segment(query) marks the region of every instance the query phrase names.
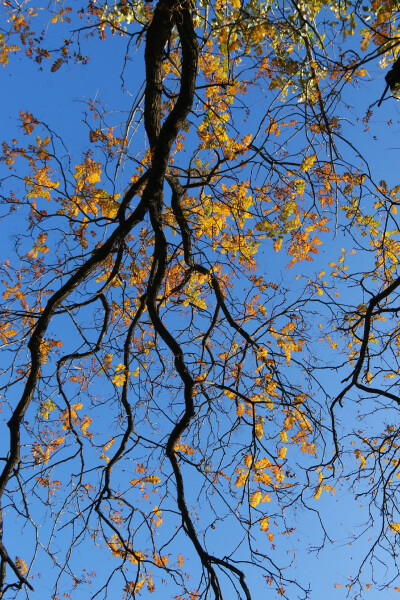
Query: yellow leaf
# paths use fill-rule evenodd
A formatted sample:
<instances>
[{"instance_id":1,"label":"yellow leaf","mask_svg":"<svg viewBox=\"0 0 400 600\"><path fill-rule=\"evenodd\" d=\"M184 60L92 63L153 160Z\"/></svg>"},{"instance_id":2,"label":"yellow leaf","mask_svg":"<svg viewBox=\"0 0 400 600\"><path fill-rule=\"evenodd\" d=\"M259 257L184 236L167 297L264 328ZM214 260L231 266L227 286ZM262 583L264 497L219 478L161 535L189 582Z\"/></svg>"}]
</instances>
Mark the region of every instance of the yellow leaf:
<instances>
[{"instance_id":1,"label":"yellow leaf","mask_svg":"<svg viewBox=\"0 0 400 600\"><path fill-rule=\"evenodd\" d=\"M49 413L55 410L56 406L54 402L49 398L48 398L41 408L41 412L42 416L46 419L48 419Z\"/></svg>"},{"instance_id":2,"label":"yellow leaf","mask_svg":"<svg viewBox=\"0 0 400 600\"><path fill-rule=\"evenodd\" d=\"M18 569L21 575L24 577L26 576L28 569L25 561L17 556L16 557L15 562Z\"/></svg>"},{"instance_id":3,"label":"yellow leaf","mask_svg":"<svg viewBox=\"0 0 400 600\"><path fill-rule=\"evenodd\" d=\"M316 155L312 155L310 156L305 158L302 163L301 167L300 167L303 172L307 172L313 165L316 159Z\"/></svg>"},{"instance_id":4,"label":"yellow leaf","mask_svg":"<svg viewBox=\"0 0 400 600\"><path fill-rule=\"evenodd\" d=\"M288 437L286 431L282 430L284 431L279 432L281 433L279 434L282 442L286 442L288 441Z\"/></svg>"},{"instance_id":5,"label":"yellow leaf","mask_svg":"<svg viewBox=\"0 0 400 600\"><path fill-rule=\"evenodd\" d=\"M278 457L282 459L284 459L286 455L287 451L287 448L284 446L282 446L278 451Z\"/></svg>"},{"instance_id":6,"label":"yellow leaf","mask_svg":"<svg viewBox=\"0 0 400 600\"><path fill-rule=\"evenodd\" d=\"M262 417L257 417L257 421L255 425L255 434L258 439L261 439L263 436L263 424L264 418Z\"/></svg>"},{"instance_id":7,"label":"yellow leaf","mask_svg":"<svg viewBox=\"0 0 400 600\"><path fill-rule=\"evenodd\" d=\"M260 491L256 491L251 494L249 501L250 506L253 508L254 508L260 503L262 496L262 492Z\"/></svg>"},{"instance_id":8,"label":"yellow leaf","mask_svg":"<svg viewBox=\"0 0 400 600\"><path fill-rule=\"evenodd\" d=\"M245 408L243 403L242 403L238 405L236 409L237 416L240 418L244 413Z\"/></svg>"},{"instance_id":9,"label":"yellow leaf","mask_svg":"<svg viewBox=\"0 0 400 600\"><path fill-rule=\"evenodd\" d=\"M153 475L150 475L143 477L142 480L145 484L146 483L156 484L160 482L160 478L157 476Z\"/></svg>"}]
</instances>

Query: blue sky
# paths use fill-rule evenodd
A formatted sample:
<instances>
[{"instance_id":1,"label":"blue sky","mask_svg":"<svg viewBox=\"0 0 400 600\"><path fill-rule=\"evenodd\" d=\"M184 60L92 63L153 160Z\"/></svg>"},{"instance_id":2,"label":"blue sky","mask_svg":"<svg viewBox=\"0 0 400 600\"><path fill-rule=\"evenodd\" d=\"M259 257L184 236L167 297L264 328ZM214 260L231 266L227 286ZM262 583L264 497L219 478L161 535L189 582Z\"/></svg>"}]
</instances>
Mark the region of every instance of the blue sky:
<instances>
[{"instance_id":1,"label":"blue sky","mask_svg":"<svg viewBox=\"0 0 400 600\"><path fill-rule=\"evenodd\" d=\"M19 110L29 111L59 134L72 155L73 165L81 160L81 153L88 147L88 130L83 123L86 99L99 99L107 110L115 111L112 120L123 121L144 78L142 55L143 45L128 63L125 75L125 86L129 93L121 89L121 61L126 48L119 38L109 36L106 45L88 39L86 53L92 55L88 65L64 65L55 73L50 73L46 64L42 70L19 55L10 58L10 65L0 70L0 87L7 92L2 94L2 139L19 138L18 121ZM357 534L359 525L367 518L366 512L348 491L338 489L335 495L324 494L315 505L321 512L326 523L328 532L334 541L318 554L310 551L322 540L317 515L299 509L291 518L297 529L291 537L277 539L275 553L282 561L295 562L294 572L305 586L310 582L312 599L332 600L346 597L345 585L355 574L368 544L369 532L350 547L347 543L348 537ZM373 169L373 175L377 180L384 179L391 185L397 185L400 160L400 107L395 99L385 101L379 110L376 107L367 132L361 122L368 106L380 97L383 85L383 71L375 67L371 72L372 81L362 84L358 90L351 88L346 99L348 107L343 115L343 135L356 147L360 147ZM295 276L316 272L334 255L338 257L342 246L351 251L353 241L339 233L335 239L331 239L314 263L295 267L291 272L283 271L289 286L294 285ZM102 574L117 566L108 549L99 548L95 551L84 542L77 552L77 564L87 560L88 568ZM13 247L7 243L7 234L20 233L20 222L17 216L3 222L1 246L3 258L13 258ZM42 577L35 582L36 592L31 596L34 600L49 596L52 590L47 576L52 570L51 561L42 558ZM28 530L21 534L19 521L15 519L11 535L16 554L31 534ZM213 547L223 553L226 543L231 541L236 532L217 529ZM393 582L390 589L366 591L366 598L397 598ZM345 406L345 418L357 425L357 412ZM90 590L78 588L71 596L80 600L90 596ZM325 383L336 390L340 390L340 384L331 373ZM260 579L255 594L256 599L271 596L265 592ZM260 253L270 265L270 248L260 248ZM282 264L273 257L273 274L281 269ZM188 563L190 572L196 572L195 559L190 557ZM107 433L108 422L95 424ZM145 143L144 134L140 133L137 144ZM384 577L385 568L378 568L378 577ZM192 479L194 502L196 477L191 475ZM254 99L254 116L260 103ZM46 519L42 528L47 529L51 523ZM314 508L312 496L306 501ZM330 361L329 348L324 359ZM341 589L335 589L333 584L341 584ZM156 590L156 596L161 598L161 592Z\"/></svg>"}]
</instances>

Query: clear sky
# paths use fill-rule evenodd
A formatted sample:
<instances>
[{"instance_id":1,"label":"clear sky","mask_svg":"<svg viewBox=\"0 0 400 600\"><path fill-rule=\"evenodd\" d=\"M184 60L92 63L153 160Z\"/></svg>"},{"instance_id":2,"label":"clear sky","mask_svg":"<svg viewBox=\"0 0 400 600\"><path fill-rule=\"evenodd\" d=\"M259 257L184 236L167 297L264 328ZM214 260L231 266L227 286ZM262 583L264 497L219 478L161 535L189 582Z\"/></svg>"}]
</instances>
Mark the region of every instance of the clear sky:
<instances>
[{"instance_id":1,"label":"clear sky","mask_svg":"<svg viewBox=\"0 0 400 600\"><path fill-rule=\"evenodd\" d=\"M125 122L144 80L143 43L135 53L131 47L121 83L121 73L126 46L118 36L108 38L104 45L93 39L82 40L83 53L91 56L87 65L63 65L56 73L50 73L47 63L40 68L20 53L10 57L9 65L0 69L0 87L2 91L1 140L21 137L18 118L20 110L32 112L37 119L44 122L61 138L71 156L72 165L79 163L88 145L88 129L84 123L87 100L99 99L107 111L112 111L111 122ZM334 496L325 492L317 502L310 495L303 501L313 510L289 509L291 525L297 529L291 536L278 535L275 540L276 548L271 555L294 566L291 577L297 577L304 586L311 585L311 600L338 600L347 597L346 583L354 577L377 530L373 528L349 545L348 538L357 537L368 517L368 507L345 487L339 486ZM355 148L360 148L372 170L373 176L377 181L384 179L391 185L398 184L400 157L400 103L394 99L386 100L379 109L375 107L367 128L362 122L368 107L380 97L384 83L382 70L374 62L370 70L371 80L363 82L358 89L350 88L344 92L343 135ZM289 271L284 269L284 262L272 255L270 246L260 247L260 255L268 266L268 276L273 278L282 272L287 286L295 291L296 277L316 273L332 259L337 260L344 246L347 252L353 249L353 239L338 231L335 237L330 237L313 263L301 263ZM75 560L77 565L87 564L87 571L94 570L103 577L117 565L109 550L103 547L94 548L88 539L79 546ZM3 220L0 247L3 259L15 260L12 236L21 233L20 227L26 227L16 215ZM42 575L34 582L35 592L28 596L34 600L50 598L52 565L50 559L42 559L37 569ZM7 534L15 554L22 554L21 545L28 547L32 532L27 528L21 532L19 519L7 523ZM225 523L221 528L216 527L213 549L224 554L224 548L235 539L237 532L228 528ZM247 100L250 113L247 124L250 129L263 109L259 94L250 92ZM394 587L400 583L392 580L388 589L372 589L366 592L366 598L390 600L399 596ZM350 430L358 427L357 407L349 408L346 404L340 414ZM326 374L324 386L333 390L331 397L340 391L342 385L334 373ZM176 545L176 549L188 555L188 570L192 573L198 570L189 546L180 549L181 539ZM96 427L106 435L113 432L105 409L102 422L96 421ZM330 541L319 553L317 549L324 541L316 508L320 511ZM78 586L71 596L74 600L92 597L90 588ZM197 478L188 466L190 494L195 505ZM122 193L130 174L128 162L116 183ZM254 596L256 600L272 597L265 589L260 577ZM385 559L382 554L382 563L376 567L375 576L378 581L386 578ZM321 361L328 363L337 359L328 347ZM51 517L49 512L42 524L43 531L51 531ZM140 129L135 145L146 144L144 133ZM354 151L343 140L342 151L354 157ZM7 431L6 423L10 414L5 410L2 423L3 431ZM110 599L119 600L117 589L111 587ZM155 591L156 598L163 598L162 586ZM61 322L68 340L68 323ZM142 598L152 597L148 592L143 591ZM298 597L292 590L290 600ZM217 508L223 499L215 499ZM2 440L0 447L5 451L6 446ZM349 597L357 597L353 589ZM349 290L349 298L356 292ZM367 566L367 584L370 572ZM205 511L210 515L208 506Z\"/></svg>"}]
</instances>

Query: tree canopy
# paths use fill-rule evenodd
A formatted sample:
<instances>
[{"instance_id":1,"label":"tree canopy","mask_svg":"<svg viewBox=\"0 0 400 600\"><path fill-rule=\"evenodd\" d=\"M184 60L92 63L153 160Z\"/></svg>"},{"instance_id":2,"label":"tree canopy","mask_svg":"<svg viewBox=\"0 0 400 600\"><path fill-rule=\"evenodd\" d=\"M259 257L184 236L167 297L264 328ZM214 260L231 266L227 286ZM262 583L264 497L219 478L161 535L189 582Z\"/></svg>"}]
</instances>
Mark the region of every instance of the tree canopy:
<instances>
[{"instance_id":1,"label":"tree canopy","mask_svg":"<svg viewBox=\"0 0 400 600\"><path fill-rule=\"evenodd\" d=\"M400 50L400 17L398 0L153 0L84 0L80 3L1 0L0 47L1 74L22 73L26 89L2 138L0 189L2 226L1 307L0 598L149 598L199 599L314 598L297 562L297 554L311 542L296 531L303 518L313 523L312 544L318 553L334 540L329 505L335 492L352 494L363 513L350 512L356 528L347 543L362 543L354 575L337 584L337 593L359 598L368 588L397 590L400 523L399 384L400 362L400 243L398 167L385 164L369 150L372 123L398 116L396 81L379 109L384 79ZM58 107L46 90L78 73L81 84L93 66L98 95ZM57 120L46 116L50 108L59 110ZM37 95L37 111L29 104Z\"/></svg>"}]
</instances>

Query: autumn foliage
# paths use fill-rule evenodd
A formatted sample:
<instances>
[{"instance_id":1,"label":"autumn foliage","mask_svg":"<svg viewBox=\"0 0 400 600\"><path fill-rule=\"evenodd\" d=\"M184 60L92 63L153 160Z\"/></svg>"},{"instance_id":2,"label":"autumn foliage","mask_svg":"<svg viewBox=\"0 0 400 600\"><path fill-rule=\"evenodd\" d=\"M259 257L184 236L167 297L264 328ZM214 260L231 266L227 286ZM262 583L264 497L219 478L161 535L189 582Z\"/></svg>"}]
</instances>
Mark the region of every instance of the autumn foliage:
<instances>
[{"instance_id":1,"label":"autumn foliage","mask_svg":"<svg viewBox=\"0 0 400 600\"><path fill-rule=\"evenodd\" d=\"M61 77L94 64L98 70L99 97L84 100L81 147L68 148L68 115L82 106L65 104L66 122L47 122L44 114L34 114L21 97L14 133L2 141L0 187L3 233L0 333L1 353L0 598L124 598L153 597L181 600L313 597L295 560L309 542L296 533L300 519L312 519L318 552L333 539L324 511L337 490L350 492L365 509L364 524L353 537L363 544L355 575L334 585L355 597L370 588L395 590L400 530L399 378L400 368L400 225L397 214L400 186L389 173L373 173L346 129L350 99L359 86L375 86L377 101L383 88L376 78L398 57L400 34L398 4L395 0L355 2L227 0L89 1L78 3L1 0L0 59L3 74L23 62L28 79ZM121 88L114 91L127 110L102 104L102 92L108 83L95 52L108 47L114 70L121 72ZM358 119L365 137L377 107L362 107ZM393 95L379 110L396 110Z\"/></svg>"}]
</instances>

